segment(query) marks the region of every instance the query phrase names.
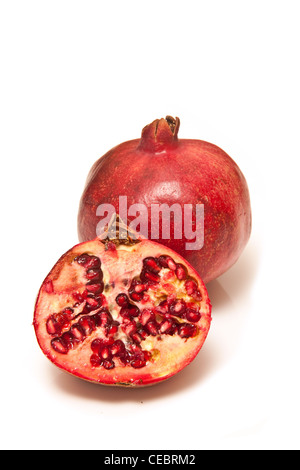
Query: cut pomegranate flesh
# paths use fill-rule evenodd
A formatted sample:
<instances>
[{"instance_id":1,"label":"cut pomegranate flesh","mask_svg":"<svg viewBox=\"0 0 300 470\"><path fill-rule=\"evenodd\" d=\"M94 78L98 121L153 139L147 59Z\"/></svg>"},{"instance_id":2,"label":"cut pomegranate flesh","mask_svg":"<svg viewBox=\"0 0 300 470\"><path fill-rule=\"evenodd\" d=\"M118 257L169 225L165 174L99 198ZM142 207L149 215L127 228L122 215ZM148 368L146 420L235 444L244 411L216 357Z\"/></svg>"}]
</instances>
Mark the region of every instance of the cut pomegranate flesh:
<instances>
[{"instance_id":1,"label":"cut pomegranate flesh","mask_svg":"<svg viewBox=\"0 0 300 470\"><path fill-rule=\"evenodd\" d=\"M169 249L152 241L140 240L125 244L110 241L105 243L98 238L93 241L82 243L74 247L61 257L42 284L37 298L34 316L34 326L39 345L47 357L57 366L81 378L95 382L112 385L144 386L154 384L174 375L191 362L201 349L209 330L211 319L211 307L205 286L197 273L181 256Z\"/></svg>"}]
</instances>

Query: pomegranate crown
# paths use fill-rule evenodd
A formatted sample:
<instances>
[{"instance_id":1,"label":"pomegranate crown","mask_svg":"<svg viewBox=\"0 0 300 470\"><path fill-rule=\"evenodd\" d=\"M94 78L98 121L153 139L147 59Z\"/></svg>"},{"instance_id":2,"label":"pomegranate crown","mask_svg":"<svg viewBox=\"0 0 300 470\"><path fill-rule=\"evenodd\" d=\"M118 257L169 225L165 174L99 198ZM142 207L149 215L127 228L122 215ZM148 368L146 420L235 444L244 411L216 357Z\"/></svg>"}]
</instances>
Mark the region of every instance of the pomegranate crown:
<instances>
[{"instance_id":1,"label":"pomegranate crown","mask_svg":"<svg viewBox=\"0 0 300 470\"><path fill-rule=\"evenodd\" d=\"M178 138L178 133L180 124L180 120L178 117L174 118L171 116L166 116L166 118L156 119L150 124L144 127L142 131L139 147L142 150L158 152L163 150L164 148L173 144L177 142Z\"/></svg>"}]
</instances>

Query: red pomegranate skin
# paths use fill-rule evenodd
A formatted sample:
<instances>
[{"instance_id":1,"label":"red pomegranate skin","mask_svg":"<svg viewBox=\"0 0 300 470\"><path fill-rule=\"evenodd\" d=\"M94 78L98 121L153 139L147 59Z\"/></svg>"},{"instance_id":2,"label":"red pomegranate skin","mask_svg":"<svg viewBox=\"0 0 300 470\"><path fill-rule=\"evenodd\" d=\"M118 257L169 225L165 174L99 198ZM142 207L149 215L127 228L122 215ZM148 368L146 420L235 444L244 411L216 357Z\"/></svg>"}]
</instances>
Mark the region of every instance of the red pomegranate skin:
<instances>
[{"instance_id":1,"label":"red pomegranate skin","mask_svg":"<svg viewBox=\"0 0 300 470\"><path fill-rule=\"evenodd\" d=\"M151 204L166 204L170 207L174 204L181 204L183 214L184 204L192 204L193 208L198 204L204 204L204 246L200 249L186 250L186 243L190 241L184 236L180 239L174 239L174 222L171 218L170 239L158 238L157 242L173 249L186 259L199 273L205 283L218 277L225 272L237 261L248 241L251 231L251 210L249 192L246 180L238 166L230 156L214 144L194 139L178 139L179 119L168 116L164 119L157 119L143 129L141 138L122 143L109 151L96 162L91 169L81 198L78 216L78 235L81 242L95 238L97 225L100 219L96 214L97 206L105 203L112 204L118 214L119 208L119 196L127 196L128 207L138 202L147 206L149 215L148 226L148 234L140 233L151 238ZM196 217L193 210L193 230L195 230ZM135 217L127 217L129 222Z\"/></svg>"}]
</instances>

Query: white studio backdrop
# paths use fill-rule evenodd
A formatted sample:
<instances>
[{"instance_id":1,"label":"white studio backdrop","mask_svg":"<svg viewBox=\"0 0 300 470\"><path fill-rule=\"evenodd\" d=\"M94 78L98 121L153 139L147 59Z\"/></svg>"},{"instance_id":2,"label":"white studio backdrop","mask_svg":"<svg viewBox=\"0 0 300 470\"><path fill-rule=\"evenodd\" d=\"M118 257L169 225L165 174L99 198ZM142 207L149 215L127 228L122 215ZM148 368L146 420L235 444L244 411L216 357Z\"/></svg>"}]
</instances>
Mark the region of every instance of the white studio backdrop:
<instances>
[{"instance_id":1,"label":"white studio backdrop","mask_svg":"<svg viewBox=\"0 0 300 470\"><path fill-rule=\"evenodd\" d=\"M299 39L299 1L150 1L11 1L0 1L0 110L2 290L1 365L1 448L6 449L284 449L299 448L299 275L299 182ZM223 148L239 165L248 180L253 210L253 229L250 242L236 265L208 287L213 307L212 327L204 347L194 362L177 376L155 387L141 390L125 390L106 388L81 381L58 370L44 357L37 344L32 325L34 302L40 284L60 255L78 242L76 222L79 201L88 171L95 160L112 147L126 140L139 137L142 127L167 113L181 118L180 137L206 140Z\"/></svg>"}]
</instances>

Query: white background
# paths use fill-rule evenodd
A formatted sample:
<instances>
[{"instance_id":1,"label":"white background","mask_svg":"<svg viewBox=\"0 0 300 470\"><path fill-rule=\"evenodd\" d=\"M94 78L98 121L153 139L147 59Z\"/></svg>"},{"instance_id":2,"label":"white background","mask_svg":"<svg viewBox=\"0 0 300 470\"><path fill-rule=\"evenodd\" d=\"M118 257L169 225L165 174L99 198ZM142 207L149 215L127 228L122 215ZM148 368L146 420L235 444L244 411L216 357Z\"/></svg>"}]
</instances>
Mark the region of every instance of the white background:
<instances>
[{"instance_id":1,"label":"white background","mask_svg":"<svg viewBox=\"0 0 300 470\"><path fill-rule=\"evenodd\" d=\"M5 449L299 449L300 433L299 340L300 336L299 281L299 90L299 1L213 1L64 1L10 1L0 2L0 55L1 255L1 393L0 446ZM180 137L207 140L220 146L236 160L248 180L253 207L253 230L251 240L237 264L223 276L207 285L213 306L212 327L204 347L194 362L174 378L155 387L137 390L107 388L81 381L56 368L44 357L37 344L32 325L33 307L40 284L60 255L78 242L76 222L78 205L88 171L95 160L112 147L126 140L139 137L143 126L167 113L181 118Z\"/></svg>"}]
</instances>

